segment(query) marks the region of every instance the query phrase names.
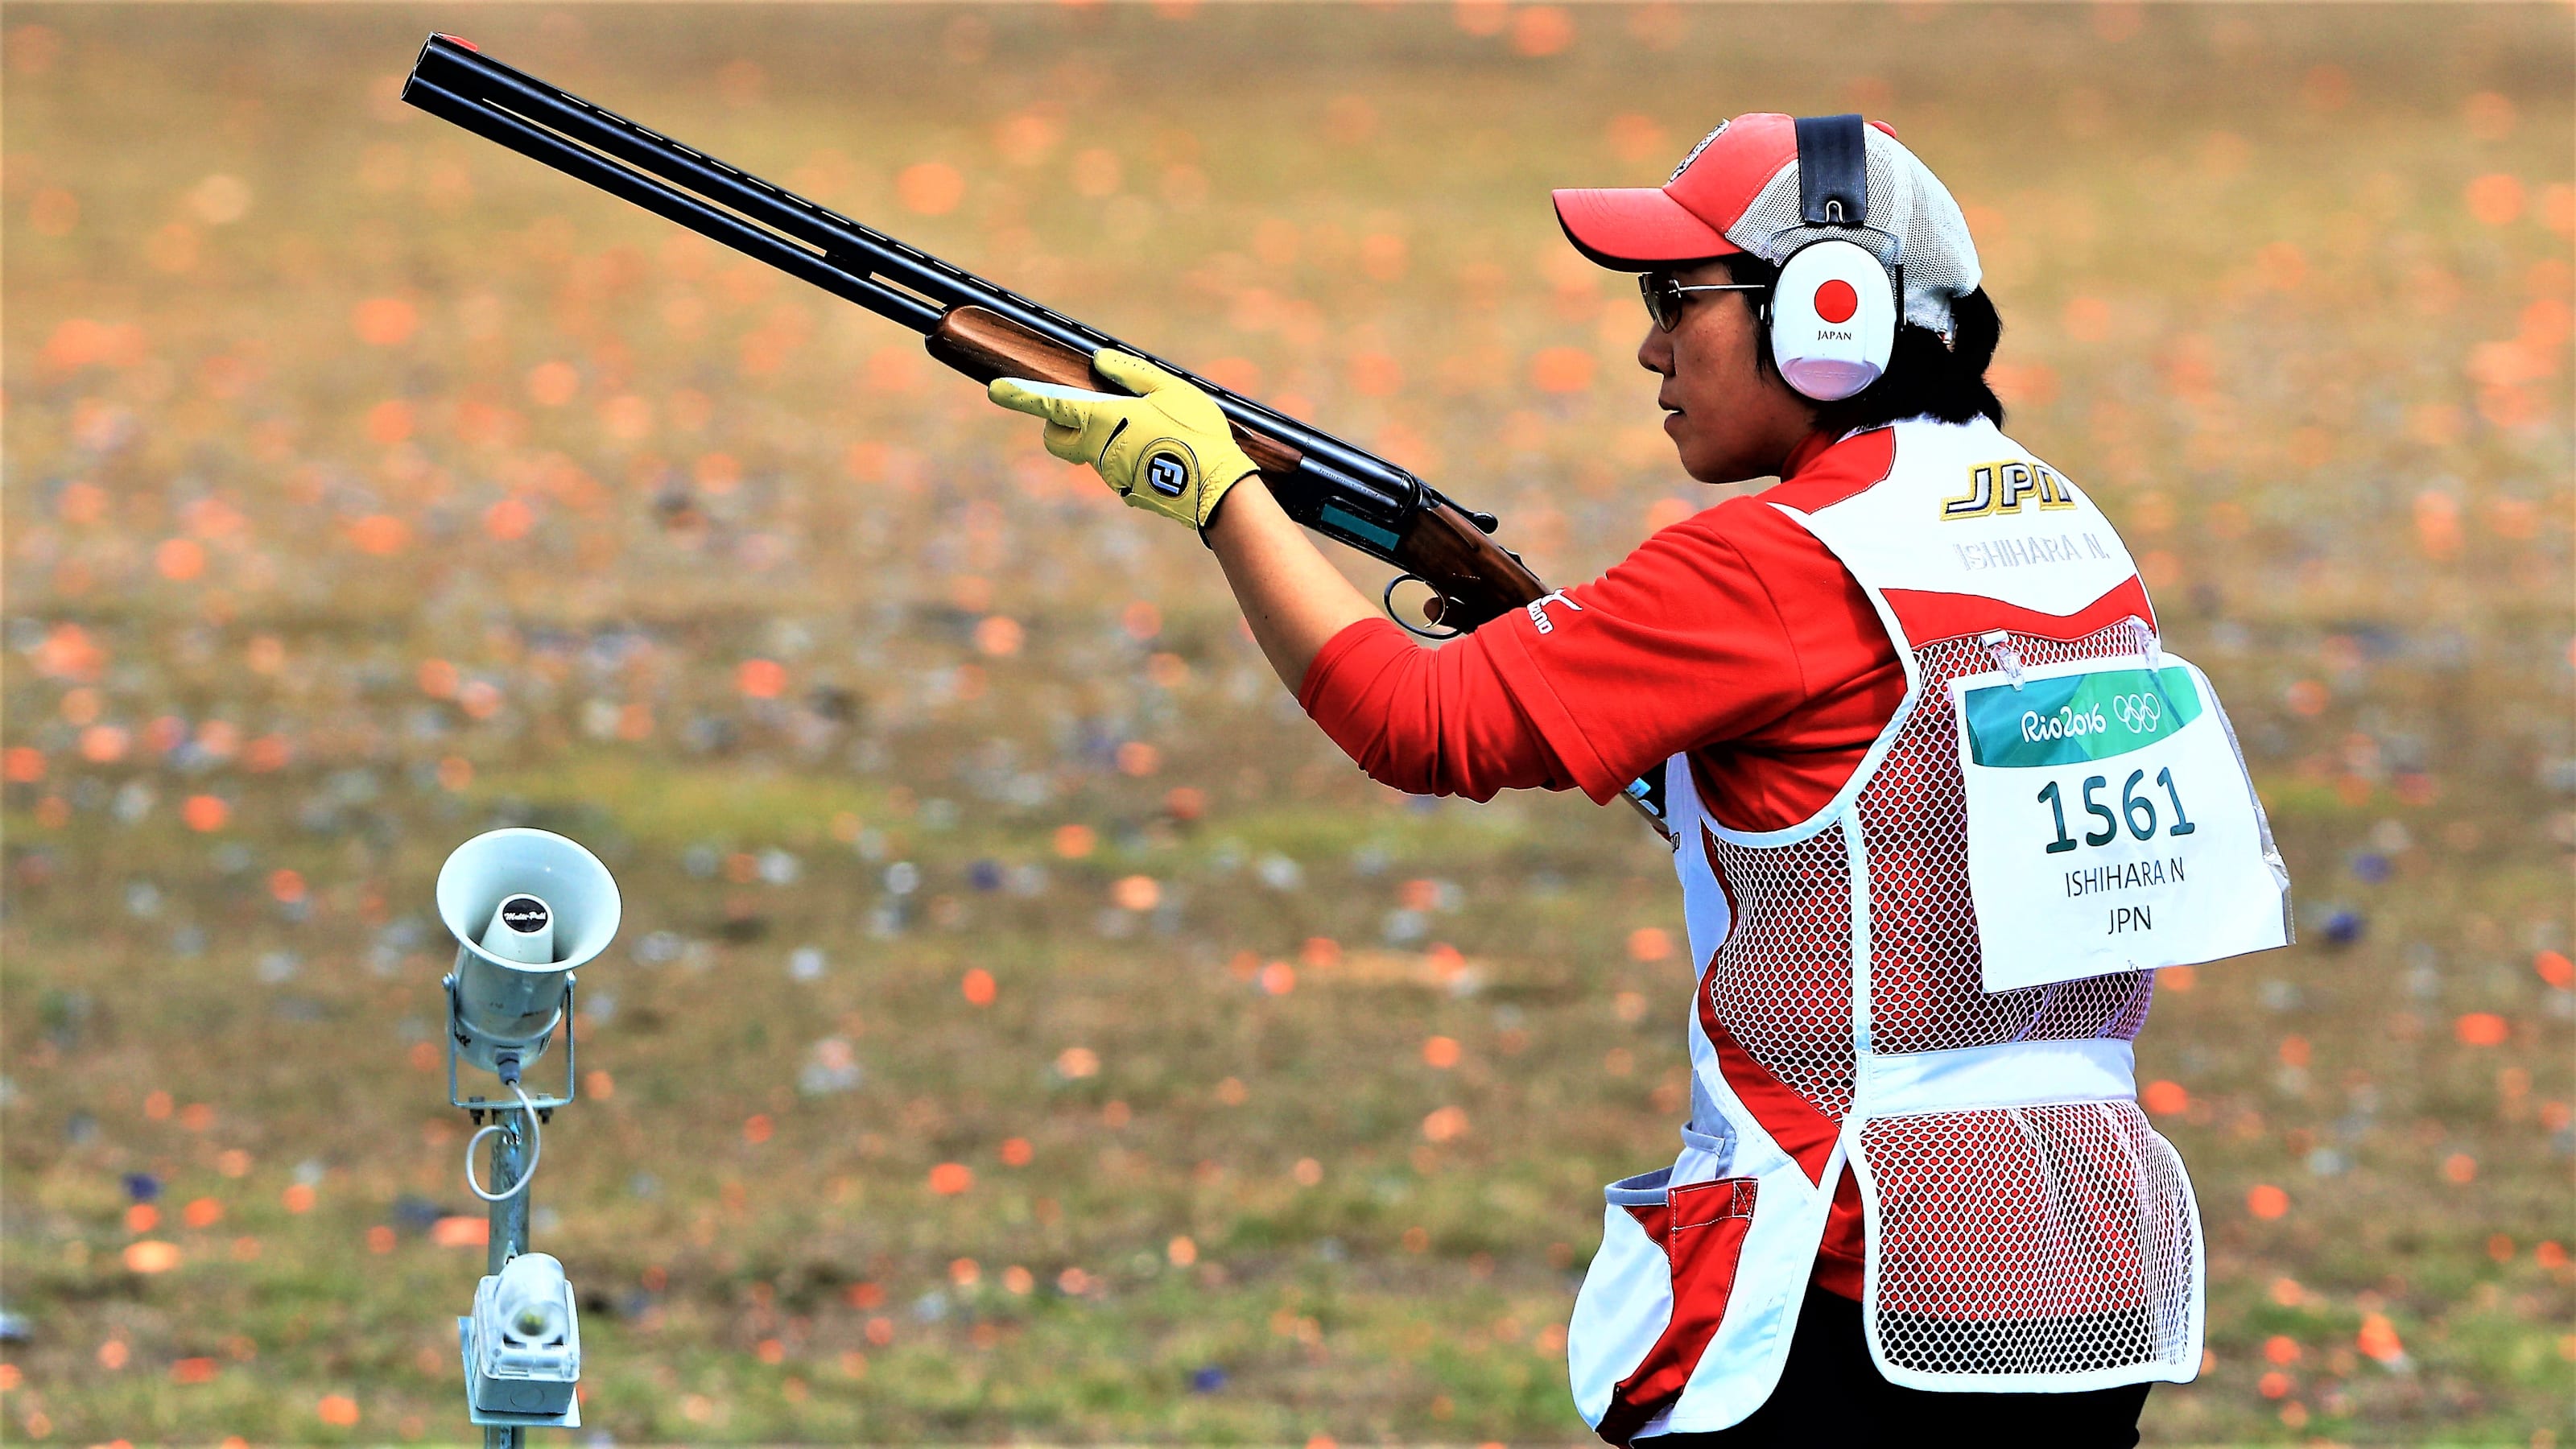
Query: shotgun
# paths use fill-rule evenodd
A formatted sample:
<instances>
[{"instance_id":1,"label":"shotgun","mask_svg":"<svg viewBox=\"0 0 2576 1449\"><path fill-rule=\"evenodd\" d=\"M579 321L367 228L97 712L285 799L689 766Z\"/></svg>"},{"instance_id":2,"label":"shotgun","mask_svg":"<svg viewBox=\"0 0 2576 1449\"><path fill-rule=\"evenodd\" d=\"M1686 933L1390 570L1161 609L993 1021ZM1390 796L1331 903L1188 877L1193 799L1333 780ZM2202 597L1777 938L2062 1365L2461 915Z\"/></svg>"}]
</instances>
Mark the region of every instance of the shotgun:
<instances>
[{"instance_id":1,"label":"shotgun","mask_svg":"<svg viewBox=\"0 0 2576 1449\"><path fill-rule=\"evenodd\" d=\"M1495 515L1463 507L1397 465L1002 287L487 56L459 37L433 33L424 45L401 93L403 101L919 332L932 358L983 383L1005 376L1122 392L1092 367L1092 355L1103 347L1131 353L1186 379L1215 399L1240 444L1288 515L1317 532L1402 570L1381 597L1394 620L1424 638L1453 638L1549 592L1517 555L1494 540ZM1426 630L1395 611L1393 592L1409 580L1427 587ZM1663 834L1662 786L1639 780L1626 792L1631 803Z\"/></svg>"}]
</instances>

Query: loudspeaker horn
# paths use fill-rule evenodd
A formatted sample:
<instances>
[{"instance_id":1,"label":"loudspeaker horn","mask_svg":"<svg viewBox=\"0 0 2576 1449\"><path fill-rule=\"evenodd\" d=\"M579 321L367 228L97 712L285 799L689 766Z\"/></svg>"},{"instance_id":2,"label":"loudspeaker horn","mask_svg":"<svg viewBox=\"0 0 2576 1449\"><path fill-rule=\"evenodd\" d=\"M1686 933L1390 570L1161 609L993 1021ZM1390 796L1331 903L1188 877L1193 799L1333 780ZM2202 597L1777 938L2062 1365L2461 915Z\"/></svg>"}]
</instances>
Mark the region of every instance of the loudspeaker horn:
<instances>
[{"instance_id":1,"label":"loudspeaker horn","mask_svg":"<svg viewBox=\"0 0 2576 1449\"><path fill-rule=\"evenodd\" d=\"M461 1056L482 1069L501 1074L501 1058L514 1057L522 1070L544 1051L559 1020L569 974L604 951L618 931L623 907L611 873L589 850L564 837L533 828L504 828L477 836L452 851L436 879L436 900L442 922L459 943L454 971L455 1031Z\"/></svg>"}]
</instances>

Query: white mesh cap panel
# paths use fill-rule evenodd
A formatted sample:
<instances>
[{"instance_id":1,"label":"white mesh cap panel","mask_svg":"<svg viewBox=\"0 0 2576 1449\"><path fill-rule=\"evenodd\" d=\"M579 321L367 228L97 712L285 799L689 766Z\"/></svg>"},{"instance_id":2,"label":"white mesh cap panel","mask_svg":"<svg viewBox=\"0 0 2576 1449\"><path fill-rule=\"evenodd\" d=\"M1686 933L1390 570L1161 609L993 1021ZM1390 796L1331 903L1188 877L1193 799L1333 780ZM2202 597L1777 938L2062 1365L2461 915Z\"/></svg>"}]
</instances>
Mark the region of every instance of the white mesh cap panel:
<instances>
[{"instance_id":1,"label":"white mesh cap panel","mask_svg":"<svg viewBox=\"0 0 2576 1449\"><path fill-rule=\"evenodd\" d=\"M2135 1377L2189 1377L2194 1370L2195 1221L2179 1159L2132 1102L2106 1102L2024 1107L1876 1119L1861 1134L1877 1207L1873 1335L1890 1370L1942 1376L2060 1375L2145 1369Z\"/></svg>"},{"instance_id":2,"label":"white mesh cap panel","mask_svg":"<svg viewBox=\"0 0 2576 1449\"><path fill-rule=\"evenodd\" d=\"M1843 826L1836 825L1786 847L1738 847L1702 831L1703 848L1734 909L1733 927L1714 955L1703 986L1715 1017L1752 1057L1821 1112L1838 1121L1847 1113L1853 1097L1854 1067L1851 1020L1850 870Z\"/></svg>"},{"instance_id":3,"label":"white mesh cap panel","mask_svg":"<svg viewBox=\"0 0 2576 1449\"><path fill-rule=\"evenodd\" d=\"M1873 125L1863 127L1868 200L1864 222L1887 236L1806 225L1801 212L1799 166L1794 162L1776 173L1725 234L1732 243L1776 265L1805 242L1826 237L1853 239L1880 255L1882 262L1902 262L1905 290L1903 319L1947 336L1952 326L1951 300L1981 286L1982 270L1961 209L1943 183L1905 146Z\"/></svg>"},{"instance_id":4,"label":"white mesh cap panel","mask_svg":"<svg viewBox=\"0 0 2576 1449\"><path fill-rule=\"evenodd\" d=\"M1965 798L1959 763L1955 713L1947 707L1947 685L1954 677L1992 671L1993 659L1978 641L1958 638L1916 650L1923 706L1914 712L1856 802L1870 863L1872 1048L1881 1056L1988 1045L2021 1040L2107 1037L2133 1040L2144 1026L2153 984L2152 972L2127 972L1993 994L1983 991L1981 956L1967 874ZM2135 654L2135 634L2125 621L2068 643L2015 634L2010 637L2026 666Z\"/></svg>"}]
</instances>

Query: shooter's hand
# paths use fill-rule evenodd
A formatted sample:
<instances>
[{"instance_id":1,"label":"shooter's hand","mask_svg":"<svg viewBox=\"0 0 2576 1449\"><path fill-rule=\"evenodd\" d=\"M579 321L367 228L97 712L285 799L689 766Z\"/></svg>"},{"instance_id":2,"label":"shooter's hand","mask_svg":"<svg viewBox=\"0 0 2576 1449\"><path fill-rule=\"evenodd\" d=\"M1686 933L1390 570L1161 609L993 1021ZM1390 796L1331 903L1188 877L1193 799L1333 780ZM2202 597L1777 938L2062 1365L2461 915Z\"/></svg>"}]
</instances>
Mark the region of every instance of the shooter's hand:
<instances>
[{"instance_id":1,"label":"shooter's hand","mask_svg":"<svg viewBox=\"0 0 2576 1449\"><path fill-rule=\"evenodd\" d=\"M1045 419L1044 446L1065 461L1091 464L1125 501L1203 529L1226 491L1257 468L1231 436L1227 419L1212 398L1184 380L1152 364L1113 349L1102 349L1093 358L1097 371L1138 395L1119 395L1005 377L991 382L987 393L996 404Z\"/></svg>"}]
</instances>

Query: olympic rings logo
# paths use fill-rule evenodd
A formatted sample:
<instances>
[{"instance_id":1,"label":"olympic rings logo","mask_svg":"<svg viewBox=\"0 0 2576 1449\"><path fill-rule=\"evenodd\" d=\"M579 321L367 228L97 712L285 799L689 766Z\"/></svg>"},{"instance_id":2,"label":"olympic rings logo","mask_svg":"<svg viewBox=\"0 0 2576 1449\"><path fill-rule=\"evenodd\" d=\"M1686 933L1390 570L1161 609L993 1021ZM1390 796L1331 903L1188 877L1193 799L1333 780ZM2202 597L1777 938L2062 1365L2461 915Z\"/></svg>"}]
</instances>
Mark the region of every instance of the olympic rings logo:
<instances>
[{"instance_id":1,"label":"olympic rings logo","mask_svg":"<svg viewBox=\"0 0 2576 1449\"><path fill-rule=\"evenodd\" d=\"M2133 733L2152 734L2159 728L2161 716L2161 702L2155 695L2132 694L2115 697L2112 701L2112 712L2124 727Z\"/></svg>"}]
</instances>

